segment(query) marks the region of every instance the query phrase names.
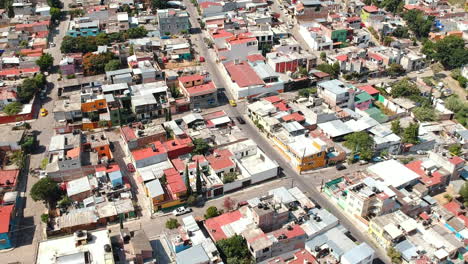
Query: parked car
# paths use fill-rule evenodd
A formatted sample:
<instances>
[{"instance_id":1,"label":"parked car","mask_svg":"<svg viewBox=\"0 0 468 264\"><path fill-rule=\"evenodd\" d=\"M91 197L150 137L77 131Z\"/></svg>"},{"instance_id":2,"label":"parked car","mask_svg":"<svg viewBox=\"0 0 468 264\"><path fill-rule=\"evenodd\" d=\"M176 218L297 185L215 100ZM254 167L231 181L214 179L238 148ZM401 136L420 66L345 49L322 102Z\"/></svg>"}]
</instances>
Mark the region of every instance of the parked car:
<instances>
[{"instance_id":1,"label":"parked car","mask_svg":"<svg viewBox=\"0 0 468 264\"><path fill-rule=\"evenodd\" d=\"M132 163L128 163L127 165L127 169L128 171L133 173L134 172L136 171L134 165Z\"/></svg>"},{"instance_id":2,"label":"parked car","mask_svg":"<svg viewBox=\"0 0 468 264\"><path fill-rule=\"evenodd\" d=\"M199 108L195 108L191 111L194 113L200 113L203 111Z\"/></svg>"},{"instance_id":3,"label":"parked car","mask_svg":"<svg viewBox=\"0 0 468 264\"><path fill-rule=\"evenodd\" d=\"M419 155L423 155L427 154L427 152L422 150L419 150L415 152Z\"/></svg>"},{"instance_id":4,"label":"parked car","mask_svg":"<svg viewBox=\"0 0 468 264\"><path fill-rule=\"evenodd\" d=\"M236 101L234 100L229 100L229 104L234 107L238 106L237 105Z\"/></svg>"},{"instance_id":5,"label":"parked car","mask_svg":"<svg viewBox=\"0 0 468 264\"><path fill-rule=\"evenodd\" d=\"M245 206L249 204L248 203L247 201L240 201L242 202L238 202L237 207Z\"/></svg>"},{"instance_id":6,"label":"parked car","mask_svg":"<svg viewBox=\"0 0 468 264\"><path fill-rule=\"evenodd\" d=\"M47 109L43 108L41 108L40 112L40 116L44 117L47 116L48 112Z\"/></svg>"},{"instance_id":7,"label":"parked car","mask_svg":"<svg viewBox=\"0 0 468 264\"><path fill-rule=\"evenodd\" d=\"M39 172L39 177L40 179L48 177L47 176L47 172L42 170L40 171Z\"/></svg>"},{"instance_id":8,"label":"parked car","mask_svg":"<svg viewBox=\"0 0 468 264\"><path fill-rule=\"evenodd\" d=\"M340 171L346 169L346 166L340 163L341 164L338 164L335 166L338 171Z\"/></svg>"},{"instance_id":9,"label":"parked car","mask_svg":"<svg viewBox=\"0 0 468 264\"><path fill-rule=\"evenodd\" d=\"M369 163L368 161L364 160L359 160L359 164L361 165L365 165Z\"/></svg>"},{"instance_id":10,"label":"parked car","mask_svg":"<svg viewBox=\"0 0 468 264\"><path fill-rule=\"evenodd\" d=\"M239 123L241 124L245 124L246 123L244 119L242 117L238 116L236 118Z\"/></svg>"},{"instance_id":11,"label":"parked car","mask_svg":"<svg viewBox=\"0 0 468 264\"><path fill-rule=\"evenodd\" d=\"M178 208L173 211L173 215L176 216L182 215L192 212L192 210L193 209L184 207L180 207Z\"/></svg>"},{"instance_id":12,"label":"parked car","mask_svg":"<svg viewBox=\"0 0 468 264\"><path fill-rule=\"evenodd\" d=\"M20 127L24 125L26 123L23 121L19 121L21 122L17 122L15 123L15 127Z\"/></svg>"}]
</instances>

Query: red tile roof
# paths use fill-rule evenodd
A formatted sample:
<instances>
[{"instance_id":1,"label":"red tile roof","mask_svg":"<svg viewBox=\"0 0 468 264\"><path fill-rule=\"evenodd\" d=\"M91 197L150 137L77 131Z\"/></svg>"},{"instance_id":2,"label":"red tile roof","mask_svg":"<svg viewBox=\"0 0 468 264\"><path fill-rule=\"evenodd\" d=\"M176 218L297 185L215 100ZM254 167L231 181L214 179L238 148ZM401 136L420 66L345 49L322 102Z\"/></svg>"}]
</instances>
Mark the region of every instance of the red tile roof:
<instances>
[{"instance_id":1,"label":"red tile roof","mask_svg":"<svg viewBox=\"0 0 468 264\"><path fill-rule=\"evenodd\" d=\"M9 228L11 217L12 212L14 209L14 205L10 205L6 206L0 207L0 234L9 232Z\"/></svg>"},{"instance_id":2,"label":"red tile roof","mask_svg":"<svg viewBox=\"0 0 468 264\"><path fill-rule=\"evenodd\" d=\"M226 112L224 110L221 110L213 112L203 115L203 118L206 120L208 120L221 117L226 116L227 116Z\"/></svg>"},{"instance_id":3,"label":"red tile roof","mask_svg":"<svg viewBox=\"0 0 468 264\"><path fill-rule=\"evenodd\" d=\"M202 75L196 74L194 75L181 76L177 79L182 83L195 81L202 80L205 78Z\"/></svg>"},{"instance_id":4,"label":"red tile roof","mask_svg":"<svg viewBox=\"0 0 468 264\"><path fill-rule=\"evenodd\" d=\"M263 81L246 61L243 61L238 64L236 64L232 61L225 64L225 67L228 72L230 76L232 81L236 83L240 87L245 87L259 85L263 85L264 83Z\"/></svg>"},{"instance_id":5,"label":"red tile roof","mask_svg":"<svg viewBox=\"0 0 468 264\"><path fill-rule=\"evenodd\" d=\"M311 73L319 78L324 78L330 76L330 74L324 72L319 71Z\"/></svg>"},{"instance_id":6,"label":"red tile roof","mask_svg":"<svg viewBox=\"0 0 468 264\"><path fill-rule=\"evenodd\" d=\"M449 158L449 162L455 165L457 165L465 162L464 159L461 158L457 156L452 157L450 160Z\"/></svg>"},{"instance_id":7,"label":"red tile roof","mask_svg":"<svg viewBox=\"0 0 468 264\"><path fill-rule=\"evenodd\" d=\"M187 92L190 96L196 96L209 94L216 93L217 90L214 84L214 82L210 81L210 82L200 85L194 86L189 88L185 88Z\"/></svg>"},{"instance_id":8,"label":"red tile roof","mask_svg":"<svg viewBox=\"0 0 468 264\"><path fill-rule=\"evenodd\" d=\"M231 158L234 155L228 150L217 150L219 149L215 150L213 155L207 156L206 158L213 170L218 171L223 170L227 168L230 168L235 167L235 163L233 162Z\"/></svg>"},{"instance_id":9,"label":"red tile roof","mask_svg":"<svg viewBox=\"0 0 468 264\"><path fill-rule=\"evenodd\" d=\"M290 107L284 102L282 101L273 105L280 111L286 111L290 109Z\"/></svg>"},{"instance_id":10,"label":"red tile roof","mask_svg":"<svg viewBox=\"0 0 468 264\"><path fill-rule=\"evenodd\" d=\"M149 147L132 151L132 155L136 161L145 159L150 157L167 153L165 146L163 146L161 142L157 141L152 143L155 144L157 152L153 151L152 147Z\"/></svg>"},{"instance_id":11,"label":"red tile roof","mask_svg":"<svg viewBox=\"0 0 468 264\"><path fill-rule=\"evenodd\" d=\"M342 55L336 56L335 58L340 61L346 61L348 58L348 56L344 54Z\"/></svg>"},{"instance_id":12,"label":"red tile roof","mask_svg":"<svg viewBox=\"0 0 468 264\"><path fill-rule=\"evenodd\" d=\"M18 97L16 92L12 90L5 89L1 89L3 90L0 90L0 100L15 99L19 98Z\"/></svg>"},{"instance_id":13,"label":"red tile roof","mask_svg":"<svg viewBox=\"0 0 468 264\"><path fill-rule=\"evenodd\" d=\"M246 43L252 41L254 41L258 40L254 37L252 37L250 32L246 32L248 33L242 33L232 37L228 39L225 40L231 44L239 44Z\"/></svg>"},{"instance_id":14,"label":"red tile roof","mask_svg":"<svg viewBox=\"0 0 468 264\"><path fill-rule=\"evenodd\" d=\"M242 215L239 210L229 212L213 218L211 218L205 221L205 226L208 232L212 238L215 242L224 239L228 238L224 232L223 233L222 227L238 220L242 217Z\"/></svg>"},{"instance_id":15,"label":"red tile roof","mask_svg":"<svg viewBox=\"0 0 468 264\"><path fill-rule=\"evenodd\" d=\"M121 127L121 132L126 142L128 142L137 138L137 137L134 131L131 127L127 126L123 126L125 127Z\"/></svg>"},{"instance_id":16,"label":"red tile roof","mask_svg":"<svg viewBox=\"0 0 468 264\"><path fill-rule=\"evenodd\" d=\"M464 215L459 213L460 211L460 204L457 202L456 201L452 201L452 202L445 204L444 207L446 209L465 223L465 227L468 227L468 217Z\"/></svg>"},{"instance_id":17,"label":"red tile roof","mask_svg":"<svg viewBox=\"0 0 468 264\"><path fill-rule=\"evenodd\" d=\"M283 121L287 122L290 121L295 120L293 121L301 122L305 120L305 117L299 113L297 112L290 114L282 117Z\"/></svg>"},{"instance_id":18,"label":"red tile roof","mask_svg":"<svg viewBox=\"0 0 468 264\"><path fill-rule=\"evenodd\" d=\"M420 218L424 220L428 220L430 217L426 212L422 212L419 216Z\"/></svg>"},{"instance_id":19,"label":"red tile roof","mask_svg":"<svg viewBox=\"0 0 468 264\"><path fill-rule=\"evenodd\" d=\"M163 143L162 143L165 149L169 152L185 148L190 144L192 143L192 141L191 139L187 137L188 138L174 138L173 140L169 140Z\"/></svg>"},{"instance_id":20,"label":"red tile roof","mask_svg":"<svg viewBox=\"0 0 468 264\"><path fill-rule=\"evenodd\" d=\"M350 17L345 20L349 23L350 23L358 21L361 21L361 18L357 16L353 16L355 17Z\"/></svg>"},{"instance_id":21,"label":"red tile roof","mask_svg":"<svg viewBox=\"0 0 468 264\"><path fill-rule=\"evenodd\" d=\"M359 89L364 91L371 95L378 94L379 92L378 90L371 85L366 85L364 86L358 87Z\"/></svg>"},{"instance_id":22,"label":"red tile roof","mask_svg":"<svg viewBox=\"0 0 468 264\"><path fill-rule=\"evenodd\" d=\"M380 9L376 6L373 5L369 6L364 6L363 8L366 12L371 13L376 12Z\"/></svg>"},{"instance_id":23,"label":"red tile roof","mask_svg":"<svg viewBox=\"0 0 468 264\"><path fill-rule=\"evenodd\" d=\"M80 155L81 149L80 147L76 147L76 148L71 149L66 153L67 157L72 158L76 158Z\"/></svg>"},{"instance_id":24,"label":"red tile roof","mask_svg":"<svg viewBox=\"0 0 468 264\"><path fill-rule=\"evenodd\" d=\"M16 181L18 177L19 173L19 170L0 170L0 187L13 187L16 185Z\"/></svg>"},{"instance_id":25,"label":"red tile roof","mask_svg":"<svg viewBox=\"0 0 468 264\"><path fill-rule=\"evenodd\" d=\"M246 57L248 61L252 62L261 61L265 61L265 59L263 55L261 54L251 54L253 55L249 55Z\"/></svg>"},{"instance_id":26,"label":"red tile roof","mask_svg":"<svg viewBox=\"0 0 468 264\"><path fill-rule=\"evenodd\" d=\"M306 263L313 264L319 263L315 260L317 259L308 251L304 249L303 249L294 253L294 259L287 262L289 264L302 264Z\"/></svg>"},{"instance_id":27,"label":"red tile roof","mask_svg":"<svg viewBox=\"0 0 468 264\"><path fill-rule=\"evenodd\" d=\"M37 26L46 25L50 25L50 20L44 20L46 21L41 21L32 23L24 24L19 24L15 25L15 29L18 30L20 30L26 28Z\"/></svg>"},{"instance_id":28,"label":"red tile roof","mask_svg":"<svg viewBox=\"0 0 468 264\"><path fill-rule=\"evenodd\" d=\"M187 191L184 181L178 171L177 172L174 168L170 168L163 171L166 178L168 190L174 194Z\"/></svg>"},{"instance_id":29,"label":"red tile roof","mask_svg":"<svg viewBox=\"0 0 468 264\"><path fill-rule=\"evenodd\" d=\"M207 8L211 6L221 6L221 3L208 1L207 2L203 2L199 4L201 8Z\"/></svg>"},{"instance_id":30,"label":"red tile roof","mask_svg":"<svg viewBox=\"0 0 468 264\"><path fill-rule=\"evenodd\" d=\"M421 181L426 185L431 186L435 185L440 184L442 179L442 175L438 172L440 171L436 171L430 176L428 176L421 167L421 165L423 161L419 160L417 160L404 165L408 168L416 173L420 176L420 181Z\"/></svg>"},{"instance_id":31,"label":"red tile roof","mask_svg":"<svg viewBox=\"0 0 468 264\"><path fill-rule=\"evenodd\" d=\"M270 97L266 97L262 99L265 100L269 102L274 103L280 102L283 100L280 97L276 96L268 96Z\"/></svg>"},{"instance_id":32,"label":"red tile roof","mask_svg":"<svg viewBox=\"0 0 468 264\"><path fill-rule=\"evenodd\" d=\"M288 239L300 236L305 235L305 231L298 225L291 225L292 229L290 230L289 230L286 228L279 229L272 232L270 233L277 238L281 235L286 235L287 239Z\"/></svg>"},{"instance_id":33,"label":"red tile roof","mask_svg":"<svg viewBox=\"0 0 468 264\"><path fill-rule=\"evenodd\" d=\"M380 56L376 54L370 54L369 57L379 61L383 61L383 58Z\"/></svg>"},{"instance_id":34,"label":"red tile roof","mask_svg":"<svg viewBox=\"0 0 468 264\"><path fill-rule=\"evenodd\" d=\"M182 172L185 170L185 164L181 159L177 158L173 159L172 158L171 162L177 171Z\"/></svg>"},{"instance_id":35,"label":"red tile roof","mask_svg":"<svg viewBox=\"0 0 468 264\"><path fill-rule=\"evenodd\" d=\"M16 69L8 69L0 71L0 76L14 76L19 75L23 73L36 73L40 71L39 67L32 67L34 68Z\"/></svg>"},{"instance_id":36,"label":"red tile roof","mask_svg":"<svg viewBox=\"0 0 468 264\"><path fill-rule=\"evenodd\" d=\"M228 32L224 30L219 30L219 31L212 33L212 35L214 39L221 38L226 38L230 37L228 38L235 36L230 32Z\"/></svg>"}]
</instances>

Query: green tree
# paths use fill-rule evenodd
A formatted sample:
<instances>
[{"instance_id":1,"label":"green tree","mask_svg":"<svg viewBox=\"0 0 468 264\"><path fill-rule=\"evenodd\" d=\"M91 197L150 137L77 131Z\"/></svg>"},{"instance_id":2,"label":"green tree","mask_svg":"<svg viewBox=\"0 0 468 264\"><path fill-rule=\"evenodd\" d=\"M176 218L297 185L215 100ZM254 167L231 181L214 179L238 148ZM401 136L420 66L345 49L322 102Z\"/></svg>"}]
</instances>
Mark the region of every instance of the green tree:
<instances>
[{"instance_id":1,"label":"green tree","mask_svg":"<svg viewBox=\"0 0 468 264\"><path fill-rule=\"evenodd\" d=\"M457 36L448 36L444 38L435 42L428 41L424 42L423 46L422 51L428 58L436 60L442 64L446 69L452 69L463 66L468 63L468 48L465 47L465 44L463 39Z\"/></svg>"},{"instance_id":2,"label":"green tree","mask_svg":"<svg viewBox=\"0 0 468 264\"><path fill-rule=\"evenodd\" d=\"M47 0L48 5L51 7L55 8L59 8L59 9L63 7L63 5L61 1L59 0Z\"/></svg>"},{"instance_id":3,"label":"green tree","mask_svg":"<svg viewBox=\"0 0 468 264\"><path fill-rule=\"evenodd\" d=\"M49 214L42 214L41 217L41 221L45 224L47 224L49 220Z\"/></svg>"},{"instance_id":4,"label":"green tree","mask_svg":"<svg viewBox=\"0 0 468 264\"><path fill-rule=\"evenodd\" d=\"M23 82L18 88L18 95L22 102L28 103L39 89L39 87L38 83L35 79L31 78L26 78Z\"/></svg>"},{"instance_id":5,"label":"green tree","mask_svg":"<svg viewBox=\"0 0 468 264\"><path fill-rule=\"evenodd\" d=\"M459 195L461 196L465 203L468 201L468 182L465 182L462 186L459 191Z\"/></svg>"},{"instance_id":6,"label":"green tree","mask_svg":"<svg viewBox=\"0 0 468 264\"><path fill-rule=\"evenodd\" d=\"M51 20L54 22L61 20L63 15L62 11L59 8L53 7L50 10Z\"/></svg>"},{"instance_id":7,"label":"green tree","mask_svg":"<svg viewBox=\"0 0 468 264\"><path fill-rule=\"evenodd\" d=\"M185 169L185 184L187 191L187 195L189 196L193 194L193 191L190 184L190 179L188 170L188 166L186 164Z\"/></svg>"},{"instance_id":8,"label":"green tree","mask_svg":"<svg viewBox=\"0 0 468 264\"><path fill-rule=\"evenodd\" d=\"M25 156L23 151L19 150L15 151L14 151L9 158L10 161L18 167L23 167L25 160Z\"/></svg>"},{"instance_id":9,"label":"green tree","mask_svg":"<svg viewBox=\"0 0 468 264\"><path fill-rule=\"evenodd\" d=\"M419 128L419 124L417 123L411 123L410 125L403 130L402 138L402 142L405 143L417 144L418 142Z\"/></svg>"},{"instance_id":10,"label":"green tree","mask_svg":"<svg viewBox=\"0 0 468 264\"><path fill-rule=\"evenodd\" d=\"M406 12L402 16L404 20L406 20L408 27L415 35L418 39L425 38L426 38L431 30L435 20L434 16L426 16L422 11L414 9L413 9Z\"/></svg>"},{"instance_id":11,"label":"green tree","mask_svg":"<svg viewBox=\"0 0 468 264\"><path fill-rule=\"evenodd\" d=\"M207 219L211 218L216 217L222 214L222 211L217 209L217 207L215 206L211 206L207 208L206 211L205 216L204 214L205 219Z\"/></svg>"},{"instance_id":12,"label":"green tree","mask_svg":"<svg viewBox=\"0 0 468 264\"><path fill-rule=\"evenodd\" d=\"M391 63L393 64L390 64L387 70L388 75L394 77L403 75L406 72L404 68L400 64L396 63Z\"/></svg>"},{"instance_id":13,"label":"green tree","mask_svg":"<svg viewBox=\"0 0 468 264\"><path fill-rule=\"evenodd\" d=\"M368 133L364 132L355 132L353 133L345 136L345 141L344 145L352 151L352 152L361 154L360 155L360 159L365 160L369 160L372 158L374 149L374 141L373 139Z\"/></svg>"},{"instance_id":14,"label":"green tree","mask_svg":"<svg viewBox=\"0 0 468 264\"><path fill-rule=\"evenodd\" d=\"M400 120L398 119L397 119L391 122L391 129L394 134L399 135L403 132L402 128L400 124Z\"/></svg>"},{"instance_id":15,"label":"green tree","mask_svg":"<svg viewBox=\"0 0 468 264\"><path fill-rule=\"evenodd\" d=\"M147 36L148 32L144 27L140 26L141 27L131 28L126 32L128 37L128 38L133 39L138 38L142 38Z\"/></svg>"},{"instance_id":16,"label":"green tree","mask_svg":"<svg viewBox=\"0 0 468 264\"><path fill-rule=\"evenodd\" d=\"M400 252L393 247L389 247L387 250L387 256L391 259L392 263L397 264L401 264L402 262L402 257Z\"/></svg>"},{"instance_id":17,"label":"green tree","mask_svg":"<svg viewBox=\"0 0 468 264\"><path fill-rule=\"evenodd\" d=\"M179 227L180 225L177 219L173 218L171 218L166 221L165 226L168 229L174 229Z\"/></svg>"},{"instance_id":18,"label":"green tree","mask_svg":"<svg viewBox=\"0 0 468 264\"><path fill-rule=\"evenodd\" d=\"M92 36L86 37L81 36L77 37L65 36L62 41L61 48L61 52L64 53L84 53L93 52L97 50L97 48L96 37ZM122 36L121 35L117 33L118 34L120 38ZM109 37L111 36L110 34Z\"/></svg>"},{"instance_id":19,"label":"green tree","mask_svg":"<svg viewBox=\"0 0 468 264\"><path fill-rule=\"evenodd\" d=\"M187 205L192 206L196 204L197 203L197 199L194 195L190 195L190 197L189 195L186 201Z\"/></svg>"},{"instance_id":20,"label":"green tree","mask_svg":"<svg viewBox=\"0 0 468 264\"><path fill-rule=\"evenodd\" d=\"M198 160L197 159L196 176L196 191L198 195L201 195L203 193L202 186L201 172Z\"/></svg>"},{"instance_id":21,"label":"green tree","mask_svg":"<svg viewBox=\"0 0 468 264\"><path fill-rule=\"evenodd\" d=\"M325 61L327 56L326 57L326 53L322 51L320 54L320 57L322 61Z\"/></svg>"},{"instance_id":22,"label":"green tree","mask_svg":"<svg viewBox=\"0 0 468 264\"><path fill-rule=\"evenodd\" d=\"M66 195L65 195L57 202L59 203L57 203L60 208L65 208L65 209L69 207L71 204L72 206L73 201Z\"/></svg>"},{"instance_id":23,"label":"green tree","mask_svg":"<svg viewBox=\"0 0 468 264\"><path fill-rule=\"evenodd\" d=\"M456 112L461 111L465 106L466 108L466 103L465 103L456 95L452 95L445 100L445 106L450 110L454 112Z\"/></svg>"},{"instance_id":24,"label":"green tree","mask_svg":"<svg viewBox=\"0 0 468 264\"><path fill-rule=\"evenodd\" d=\"M337 78L340 72L340 67L338 63L330 64L324 63L319 65L315 68L318 70L329 74L335 78Z\"/></svg>"},{"instance_id":25,"label":"green tree","mask_svg":"<svg viewBox=\"0 0 468 264\"><path fill-rule=\"evenodd\" d=\"M52 56L48 53L44 53L43 56L42 54L38 60L36 60L36 64L40 67L41 71L48 71L53 65L54 60Z\"/></svg>"},{"instance_id":26,"label":"green tree","mask_svg":"<svg viewBox=\"0 0 468 264\"><path fill-rule=\"evenodd\" d=\"M415 107L412 111L416 119L421 122L436 121L437 119L437 115L434 108L422 106L420 107Z\"/></svg>"},{"instance_id":27,"label":"green tree","mask_svg":"<svg viewBox=\"0 0 468 264\"><path fill-rule=\"evenodd\" d=\"M449 146L448 149L451 155L458 156L460 156L462 152L462 148L460 144L453 144Z\"/></svg>"},{"instance_id":28,"label":"green tree","mask_svg":"<svg viewBox=\"0 0 468 264\"><path fill-rule=\"evenodd\" d=\"M404 97L410 97L416 95L420 96L420 91L414 83L410 82L410 80L406 78L405 79L395 82L392 86L391 93L390 93L393 98Z\"/></svg>"},{"instance_id":29,"label":"green tree","mask_svg":"<svg viewBox=\"0 0 468 264\"><path fill-rule=\"evenodd\" d=\"M19 102L12 102L4 107L3 110L4 113L10 116L15 115L21 112L23 108L23 105Z\"/></svg>"},{"instance_id":30,"label":"green tree","mask_svg":"<svg viewBox=\"0 0 468 264\"><path fill-rule=\"evenodd\" d=\"M192 140L194 146L193 151L192 150L193 155L203 155L207 153L210 147L209 146L207 142L202 139L198 138Z\"/></svg>"},{"instance_id":31,"label":"green tree","mask_svg":"<svg viewBox=\"0 0 468 264\"><path fill-rule=\"evenodd\" d=\"M235 172L228 172L223 175L223 183L225 184L233 182L237 179L237 173Z\"/></svg>"},{"instance_id":32,"label":"green tree","mask_svg":"<svg viewBox=\"0 0 468 264\"><path fill-rule=\"evenodd\" d=\"M110 44L110 41L107 33L103 32L101 32L94 38L95 42L96 45L101 46L106 46Z\"/></svg>"},{"instance_id":33,"label":"green tree","mask_svg":"<svg viewBox=\"0 0 468 264\"><path fill-rule=\"evenodd\" d=\"M399 38L404 38L408 39L410 36L408 31L409 29L407 27L403 26L397 26L397 27L392 33L393 36Z\"/></svg>"},{"instance_id":34,"label":"green tree","mask_svg":"<svg viewBox=\"0 0 468 264\"><path fill-rule=\"evenodd\" d=\"M31 198L35 201L43 201L46 205L50 207L52 205L60 198L62 193L57 183L46 177L46 178L41 179L32 186L30 193Z\"/></svg>"},{"instance_id":35,"label":"green tree","mask_svg":"<svg viewBox=\"0 0 468 264\"><path fill-rule=\"evenodd\" d=\"M222 256L226 263L244 264L251 263L250 259L251 257L246 241L242 236L236 234L230 238L221 240L215 243L217 247L218 247L220 251Z\"/></svg>"},{"instance_id":36,"label":"green tree","mask_svg":"<svg viewBox=\"0 0 468 264\"><path fill-rule=\"evenodd\" d=\"M394 14L395 14L402 11L403 10L404 2L405 1L399 0L383 0L380 5L381 8L385 8L385 10L386 10Z\"/></svg>"},{"instance_id":37,"label":"green tree","mask_svg":"<svg viewBox=\"0 0 468 264\"><path fill-rule=\"evenodd\" d=\"M151 6L153 10L160 9L164 9L168 8L168 6L167 1L161 0L152 0L151 2Z\"/></svg>"},{"instance_id":38,"label":"green tree","mask_svg":"<svg viewBox=\"0 0 468 264\"><path fill-rule=\"evenodd\" d=\"M105 70L106 72L111 71L117 70L120 69L121 65L120 60L116 59L112 59L114 60L110 60L105 66Z\"/></svg>"},{"instance_id":39,"label":"green tree","mask_svg":"<svg viewBox=\"0 0 468 264\"><path fill-rule=\"evenodd\" d=\"M26 153L30 153L32 150L35 144L35 137L33 136L26 136L22 141L21 146L22 150L26 152Z\"/></svg>"}]
</instances>

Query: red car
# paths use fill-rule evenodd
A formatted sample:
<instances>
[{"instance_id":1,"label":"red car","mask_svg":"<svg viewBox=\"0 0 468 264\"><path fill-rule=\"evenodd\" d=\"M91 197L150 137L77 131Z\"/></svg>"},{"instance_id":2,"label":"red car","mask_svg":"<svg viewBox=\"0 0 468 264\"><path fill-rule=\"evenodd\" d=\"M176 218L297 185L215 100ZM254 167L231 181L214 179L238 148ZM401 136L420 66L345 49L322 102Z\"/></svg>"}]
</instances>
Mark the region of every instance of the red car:
<instances>
[{"instance_id":1,"label":"red car","mask_svg":"<svg viewBox=\"0 0 468 264\"><path fill-rule=\"evenodd\" d=\"M199 58L200 63L201 62L205 62L205 58L201 56Z\"/></svg>"},{"instance_id":2,"label":"red car","mask_svg":"<svg viewBox=\"0 0 468 264\"><path fill-rule=\"evenodd\" d=\"M128 171L133 173L134 172L136 171L134 165L132 163L128 163L127 165L127 169Z\"/></svg>"}]
</instances>

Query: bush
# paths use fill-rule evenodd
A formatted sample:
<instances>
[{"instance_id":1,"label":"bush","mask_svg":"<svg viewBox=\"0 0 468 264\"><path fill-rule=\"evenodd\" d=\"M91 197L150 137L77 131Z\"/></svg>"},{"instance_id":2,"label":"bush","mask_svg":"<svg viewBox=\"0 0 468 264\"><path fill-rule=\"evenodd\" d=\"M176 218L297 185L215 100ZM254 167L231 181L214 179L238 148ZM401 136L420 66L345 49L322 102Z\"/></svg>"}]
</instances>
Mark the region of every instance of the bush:
<instances>
[{"instance_id":1,"label":"bush","mask_svg":"<svg viewBox=\"0 0 468 264\"><path fill-rule=\"evenodd\" d=\"M170 218L170 219L166 221L165 226L166 228L170 229L174 229L179 227L181 225L178 222L178 220L174 218Z\"/></svg>"},{"instance_id":2,"label":"bush","mask_svg":"<svg viewBox=\"0 0 468 264\"><path fill-rule=\"evenodd\" d=\"M453 198L450 194L444 194L443 198L444 197L448 202L450 202L454 199Z\"/></svg>"},{"instance_id":3,"label":"bush","mask_svg":"<svg viewBox=\"0 0 468 264\"><path fill-rule=\"evenodd\" d=\"M223 175L223 183L225 184L233 182L237 179L237 173L235 172L229 172Z\"/></svg>"},{"instance_id":4,"label":"bush","mask_svg":"<svg viewBox=\"0 0 468 264\"><path fill-rule=\"evenodd\" d=\"M21 103L17 102L13 102L4 107L3 112L8 115L10 116L15 115L21 112L23 108L23 105Z\"/></svg>"},{"instance_id":5,"label":"bush","mask_svg":"<svg viewBox=\"0 0 468 264\"><path fill-rule=\"evenodd\" d=\"M197 203L197 199L196 196L192 195L190 195L187 199L186 203L188 204L186 205L192 206L196 204Z\"/></svg>"},{"instance_id":6,"label":"bush","mask_svg":"<svg viewBox=\"0 0 468 264\"><path fill-rule=\"evenodd\" d=\"M49 214L42 214L41 217L41 221L46 224L48 223L49 219Z\"/></svg>"},{"instance_id":7,"label":"bush","mask_svg":"<svg viewBox=\"0 0 468 264\"><path fill-rule=\"evenodd\" d=\"M213 206L208 207L204 216L206 220L207 219L211 218L216 217L222 214L222 210L218 210L217 207Z\"/></svg>"},{"instance_id":8,"label":"bush","mask_svg":"<svg viewBox=\"0 0 468 264\"><path fill-rule=\"evenodd\" d=\"M75 79L76 78L75 74L68 74L70 75L66 75L66 79Z\"/></svg>"}]
</instances>

